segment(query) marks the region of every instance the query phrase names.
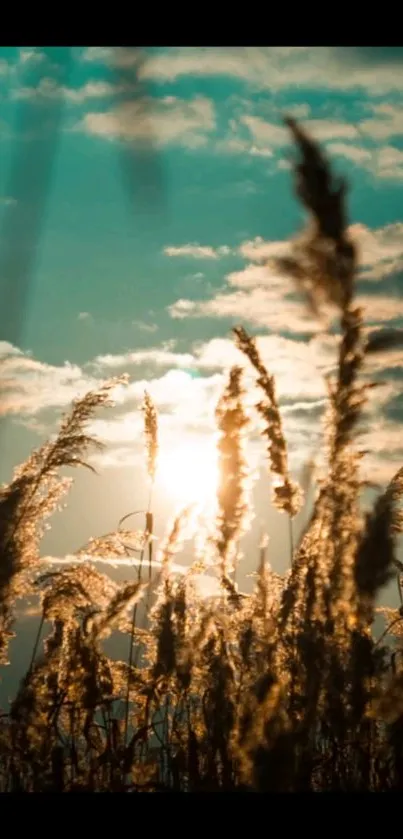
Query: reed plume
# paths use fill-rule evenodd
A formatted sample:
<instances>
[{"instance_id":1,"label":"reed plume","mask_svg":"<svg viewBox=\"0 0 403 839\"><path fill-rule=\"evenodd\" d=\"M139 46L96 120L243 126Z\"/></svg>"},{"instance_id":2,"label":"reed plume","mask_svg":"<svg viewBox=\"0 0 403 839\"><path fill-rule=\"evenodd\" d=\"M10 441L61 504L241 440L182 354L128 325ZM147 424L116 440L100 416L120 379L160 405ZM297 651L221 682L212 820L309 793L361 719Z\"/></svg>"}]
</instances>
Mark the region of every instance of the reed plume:
<instances>
[{"instance_id":1,"label":"reed plume","mask_svg":"<svg viewBox=\"0 0 403 839\"><path fill-rule=\"evenodd\" d=\"M276 394L274 378L267 371L263 363L254 340L243 327L237 327L233 330L237 347L244 353L258 374L257 384L265 396L256 406L258 411L265 423L264 434L268 444L268 451L270 467L278 482L274 487L274 503L276 507L286 512L292 517L298 513L301 506L302 498L301 492L297 484L290 479L288 468L288 462L287 447L282 428L281 416Z\"/></svg>"},{"instance_id":2,"label":"reed plume","mask_svg":"<svg viewBox=\"0 0 403 839\"><path fill-rule=\"evenodd\" d=\"M234 366L230 371L228 384L216 408L216 419L220 434L218 442L219 462L219 482L217 490L218 510L216 546L220 558L222 576L226 577L233 571L236 551L236 544L243 534L247 521L248 508L245 483L247 478L247 472L244 451L244 435L248 422L243 406L241 381L242 369Z\"/></svg>"},{"instance_id":3,"label":"reed plume","mask_svg":"<svg viewBox=\"0 0 403 839\"><path fill-rule=\"evenodd\" d=\"M146 443L147 465L147 471L151 482L154 481L157 465L158 449L158 415L149 393L145 391L142 409L144 416L144 428Z\"/></svg>"},{"instance_id":4,"label":"reed plume","mask_svg":"<svg viewBox=\"0 0 403 839\"><path fill-rule=\"evenodd\" d=\"M16 469L11 483L0 490L0 539L2 558L0 566L0 660L6 661L8 641L11 636L13 602L26 592L27 576L38 564L40 543L46 521L59 505L62 498L70 486L72 480L60 476L60 468L83 466L94 469L85 459L91 449L101 449L103 444L87 431L87 426L97 409L112 404L110 394L114 387L126 381L125 376L106 383L100 388L75 401L70 414L64 419L54 440L47 443L33 453L23 465Z\"/></svg>"}]
</instances>

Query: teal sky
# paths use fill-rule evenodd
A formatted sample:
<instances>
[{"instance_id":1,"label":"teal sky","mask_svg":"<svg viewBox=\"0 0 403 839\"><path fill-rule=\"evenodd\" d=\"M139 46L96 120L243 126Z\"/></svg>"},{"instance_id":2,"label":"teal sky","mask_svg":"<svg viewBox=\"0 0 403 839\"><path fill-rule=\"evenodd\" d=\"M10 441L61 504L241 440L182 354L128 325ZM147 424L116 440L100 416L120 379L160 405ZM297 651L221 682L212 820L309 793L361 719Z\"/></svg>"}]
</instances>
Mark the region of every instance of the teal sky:
<instances>
[{"instance_id":1,"label":"teal sky","mask_svg":"<svg viewBox=\"0 0 403 839\"><path fill-rule=\"evenodd\" d=\"M325 392L322 375L334 362L334 339L309 319L288 280L277 275L267 262L303 224L302 213L294 198L288 160L291 149L280 117L292 113L327 148L337 171L346 174L350 184L350 223L362 256L358 292L369 328L403 328L402 276L403 254L403 50L391 48L158 48L140 49L92 48L1 48L0 57L0 346L7 383L2 402L0 480L9 480L12 468L51 431L71 400L108 376L127 371L132 381L117 397L116 409L94 422L94 430L109 444L97 464L101 476L78 475L69 508L55 522L44 548L57 556L71 552L90 537L112 529L121 515L146 503L141 460L141 418L138 408L147 386L161 413L161 445L171 450L187 441L196 448L212 430L212 411L225 379L225 371L237 358L230 341L230 328L240 322L260 338L262 354L276 377L290 448L291 465L296 475L319 445ZM402 352L395 350L386 360L374 357L368 375L384 383L371 400L362 445L371 451L363 467L371 478L384 484L402 463ZM262 519L272 536L272 563L284 568L281 546L286 530L283 520L269 508L267 484L262 480L256 490L258 512L253 538L257 544ZM176 498L161 487L155 492L159 533ZM259 452L252 444L256 464Z\"/></svg>"}]
</instances>

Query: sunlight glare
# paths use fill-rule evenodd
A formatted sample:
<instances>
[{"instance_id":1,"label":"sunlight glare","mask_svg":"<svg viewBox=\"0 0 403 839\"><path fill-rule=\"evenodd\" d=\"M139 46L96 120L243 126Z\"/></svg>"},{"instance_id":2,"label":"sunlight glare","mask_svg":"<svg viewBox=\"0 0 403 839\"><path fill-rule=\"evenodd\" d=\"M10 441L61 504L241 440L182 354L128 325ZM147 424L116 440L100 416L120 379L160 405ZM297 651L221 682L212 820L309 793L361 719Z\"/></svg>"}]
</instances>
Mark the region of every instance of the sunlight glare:
<instances>
[{"instance_id":1,"label":"sunlight glare","mask_svg":"<svg viewBox=\"0 0 403 839\"><path fill-rule=\"evenodd\" d=\"M157 479L160 486L164 488L167 494L179 504L195 504L204 511L213 509L216 501L216 495L218 480L218 467L216 447L213 440L200 437L193 441L180 442L166 450L160 451L157 473Z\"/></svg>"}]
</instances>

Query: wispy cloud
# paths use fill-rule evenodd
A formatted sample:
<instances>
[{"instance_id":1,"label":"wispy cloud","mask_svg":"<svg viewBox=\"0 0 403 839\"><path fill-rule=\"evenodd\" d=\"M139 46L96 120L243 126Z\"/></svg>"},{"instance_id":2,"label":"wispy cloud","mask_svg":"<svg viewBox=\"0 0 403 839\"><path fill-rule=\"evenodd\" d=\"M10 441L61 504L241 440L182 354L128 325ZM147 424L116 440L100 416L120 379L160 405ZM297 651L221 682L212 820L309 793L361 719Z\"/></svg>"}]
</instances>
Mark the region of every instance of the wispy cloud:
<instances>
[{"instance_id":1,"label":"wispy cloud","mask_svg":"<svg viewBox=\"0 0 403 839\"><path fill-rule=\"evenodd\" d=\"M239 253L246 259L258 262L264 262L274 257L285 256L290 255L291 249L290 243L286 241L266 241L261 237L255 237L255 239L243 242L239 248Z\"/></svg>"},{"instance_id":2,"label":"wispy cloud","mask_svg":"<svg viewBox=\"0 0 403 839\"><path fill-rule=\"evenodd\" d=\"M172 143L177 143L190 147L196 147L205 143L208 135L215 127L215 111L213 102L205 97L198 97L187 100L169 96L161 98L145 98L120 104L111 110L101 113L87 113L77 127L87 133L111 139L118 139L136 143L145 143L151 139L157 146Z\"/></svg>"},{"instance_id":3,"label":"wispy cloud","mask_svg":"<svg viewBox=\"0 0 403 839\"><path fill-rule=\"evenodd\" d=\"M363 269L363 276L380 280L389 274L403 267L403 223L399 222L379 228L371 229L362 224L355 224L350 227L350 233L358 245L360 263Z\"/></svg>"},{"instance_id":4,"label":"wispy cloud","mask_svg":"<svg viewBox=\"0 0 403 839\"><path fill-rule=\"evenodd\" d=\"M19 62L24 65L31 64L40 64L46 61L47 57L39 48L35 47L25 47L19 49Z\"/></svg>"},{"instance_id":5,"label":"wispy cloud","mask_svg":"<svg viewBox=\"0 0 403 839\"><path fill-rule=\"evenodd\" d=\"M277 393L281 399L315 400L325 398L326 392L323 375L335 358L335 346L332 347L333 353L323 356L318 351L318 345L314 342L304 342L274 335L257 335L258 348L264 362L276 380ZM194 363L197 368L204 370L214 369L227 370L235 364L246 368L249 387L255 378L252 369L245 357L236 347L231 339L215 338L194 349Z\"/></svg>"},{"instance_id":6,"label":"wispy cloud","mask_svg":"<svg viewBox=\"0 0 403 839\"><path fill-rule=\"evenodd\" d=\"M132 325L141 331L152 333L158 331L158 326L156 323L143 321L139 320L134 320Z\"/></svg>"},{"instance_id":7,"label":"wispy cloud","mask_svg":"<svg viewBox=\"0 0 403 839\"><path fill-rule=\"evenodd\" d=\"M235 78L251 85L256 89L277 90L288 87L311 89L350 90L364 89L377 94L401 90L400 77L401 65L398 61L385 63L378 61L375 49L369 61L354 48L310 47L207 47L199 48L185 47L173 48L147 53L127 48L90 48L84 55L85 59L129 69L136 67L139 79L156 81L162 83L171 83L181 77L220 77Z\"/></svg>"},{"instance_id":8,"label":"wispy cloud","mask_svg":"<svg viewBox=\"0 0 403 839\"><path fill-rule=\"evenodd\" d=\"M181 298L167 308L172 318L180 319L191 317L210 317L240 320L244 322L276 331L289 330L299 332L317 332L318 324L295 298L295 287L292 280L280 274L277 269L269 265L248 264L241 270L232 272L226 276L226 289L216 292L211 299L195 301ZM253 256L260 261L270 255L281 254L289 251L289 245L283 242L277 243L265 243L259 239L253 242L247 242L239 248L243 255Z\"/></svg>"},{"instance_id":9,"label":"wispy cloud","mask_svg":"<svg viewBox=\"0 0 403 839\"><path fill-rule=\"evenodd\" d=\"M187 317L211 317L246 323L275 331L281 331L288 330L297 332L312 333L318 331L318 324L301 306L300 302L289 300L279 299L277 293L261 287L253 287L246 291L242 290L218 293L212 299L203 301L179 300L167 308L171 317L179 319Z\"/></svg>"},{"instance_id":10,"label":"wispy cloud","mask_svg":"<svg viewBox=\"0 0 403 839\"><path fill-rule=\"evenodd\" d=\"M380 279L387 274L402 267L403 251L403 224L399 222L379 228L371 228L361 223L356 223L350 226L349 233L354 240L358 247L359 264L363 270L363 276L375 279ZM275 257L289 256L291 252L291 244L287 241L268 241L259 236L254 239L243 242L239 248L239 253L246 259L259 263L266 262ZM256 271L256 277L260 276Z\"/></svg>"},{"instance_id":11,"label":"wispy cloud","mask_svg":"<svg viewBox=\"0 0 403 839\"><path fill-rule=\"evenodd\" d=\"M402 136L403 132L403 118L401 108L390 104L376 104L367 102L367 108L371 114L366 118L353 121L313 118L304 120L303 125L309 134L320 143L328 144L327 149L331 154L343 157L371 172L378 178L390 179L403 177L403 152L395 145L378 145ZM271 157L281 149L289 146L290 139L287 130L278 122L269 121L258 114L244 114L237 120L232 120L230 134L221 144L222 148L233 152ZM249 141L242 134L242 126L247 128L249 135ZM281 167L284 165L284 158L279 157L276 164Z\"/></svg>"},{"instance_id":12,"label":"wispy cloud","mask_svg":"<svg viewBox=\"0 0 403 839\"><path fill-rule=\"evenodd\" d=\"M193 314L195 307L195 302L191 300L182 298L173 303L168 307L168 311L172 317L177 318L183 318Z\"/></svg>"},{"instance_id":13,"label":"wispy cloud","mask_svg":"<svg viewBox=\"0 0 403 839\"><path fill-rule=\"evenodd\" d=\"M350 144L339 142L332 142L328 147L328 151L333 155L343 157L351 161L356 164L361 165L368 169L373 159L373 151L360 145Z\"/></svg>"},{"instance_id":14,"label":"wispy cloud","mask_svg":"<svg viewBox=\"0 0 403 839\"><path fill-rule=\"evenodd\" d=\"M198 259L217 259L220 257L229 255L231 251L229 247L224 245L214 249L212 246L205 246L195 243L178 246L167 246L164 248L164 252L167 256L174 257L188 257Z\"/></svg>"},{"instance_id":15,"label":"wispy cloud","mask_svg":"<svg viewBox=\"0 0 403 839\"><path fill-rule=\"evenodd\" d=\"M327 149L334 155L346 158L372 174L378 179L390 181L402 180L403 176L403 153L399 148L390 145L381 147L368 147L358 144L331 143Z\"/></svg>"},{"instance_id":16,"label":"wispy cloud","mask_svg":"<svg viewBox=\"0 0 403 839\"><path fill-rule=\"evenodd\" d=\"M80 87L74 88L61 85L52 78L47 77L41 79L37 85L33 86L20 86L12 89L11 94L14 99L27 100L39 103L50 103L58 99L62 99L72 104L81 104L88 100L112 97L133 92L136 88L132 85L117 85L106 81L90 80Z\"/></svg>"},{"instance_id":17,"label":"wispy cloud","mask_svg":"<svg viewBox=\"0 0 403 839\"><path fill-rule=\"evenodd\" d=\"M0 340L0 362L3 366L7 359L14 356L24 356L23 352L17 347L16 347L8 341Z\"/></svg>"},{"instance_id":18,"label":"wispy cloud","mask_svg":"<svg viewBox=\"0 0 403 839\"><path fill-rule=\"evenodd\" d=\"M213 299L201 301L181 298L168 307L171 317L178 318L208 316L231 318L243 317L252 324L265 326L270 329L282 329L286 327L299 331L316 331L315 323L301 308L301 304L294 301L295 287L291 280L278 272L270 261L275 257L291 255L291 246L289 241L266 241L259 237L241 243L238 250L242 257L253 262L240 270L229 273L226 277L226 290L216 293ZM350 234L357 244L362 278L380 281L403 267L403 224L398 223L375 229L357 223L350 226ZM367 295L361 298L371 318L378 312L380 321L401 315L401 305L399 300L377 296L373 299ZM204 245L200 257L215 258L226 248L214 248ZM184 251L188 254L188 249L202 246L183 246ZM251 291L247 296L245 290Z\"/></svg>"},{"instance_id":19,"label":"wispy cloud","mask_svg":"<svg viewBox=\"0 0 403 839\"><path fill-rule=\"evenodd\" d=\"M243 115L240 120L241 124L246 126L255 144L255 150L263 152L264 150L269 151L271 147L280 147L289 144L290 140L288 130L282 125L267 121L260 116L252 115ZM310 119L303 122L304 126L309 133L318 141L323 142L330 140L343 139L353 140L357 138L357 128L352 124L342 121L319 119Z\"/></svg>"},{"instance_id":20,"label":"wispy cloud","mask_svg":"<svg viewBox=\"0 0 403 839\"><path fill-rule=\"evenodd\" d=\"M377 294L372 295L364 294L359 294L357 297L357 303L364 308L364 317L367 323L374 325L402 319L403 317L403 301L400 296L396 297Z\"/></svg>"},{"instance_id":21,"label":"wispy cloud","mask_svg":"<svg viewBox=\"0 0 403 839\"><path fill-rule=\"evenodd\" d=\"M251 267L237 273L239 277L237 290L220 292L210 299L199 301L180 299L168 307L169 314L175 319L209 317L242 321L254 326L260 326L270 330L282 332L315 333L319 331L320 325L304 308L300 301L295 299L295 293L283 278L283 293L279 297L278 290L281 278L274 276L273 288L266 287L263 283L255 284L254 273ZM403 303L400 298L376 294L359 294L356 302L364 308L364 315L369 323L373 324L399 320L403 317Z\"/></svg>"},{"instance_id":22,"label":"wispy cloud","mask_svg":"<svg viewBox=\"0 0 403 839\"><path fill-rule=\"evenodd\" d=\"M163 347L129 352L122 354L109 354L97 356L92 364L100 369L112 369L124 367L138 366L148 364L159 367L188 367L192 365L194 360L193 355L189 353L176 353Z\"/></svg>"},{"instance_id":23,"label":"wispy cloud","mask_svg":"<svg viewBox=\"0 0 403 839\"><path fill-rule=\"evenodd\" d=\"M150 364L157 371L160 366L169 366L165 373L154 372L142 375L114 393L115 409L92 420L89 430L107 445L106 450L94 456L93 464L105 468L142 464L143 460L143 420L140 409L145 390L149 391L159 411L160 439L162 449L169 452L186 439L196 446L215 431L214 411L225 380L226 370L235 363L245 367L246 403L252 420L251 435L257 441L259 422L253 407L258 399L253 370L229 338L215 338L208 341L194 344L189 353L178 353L164 346L145 351L97 357L82 369L67 362L59 367L41 362L4 341L0 343L1 403L3 416L7 413L43 436L44 430L36 418L43 410L67 408L72 399L99 385L107 372L133 364L139 373ZM289 445L292 468L297 468L315 443L318 447L323 430L320 422L326 403L325 373L334 368L337 343L336 336L319 333L309 341L268 333L257 335L257 342L263 359L275 379ZM364 461L364 469L385 479L390 476L402 450L399 406L400 392L399 370L403 372L401 352L390 350L387 359L372 355L366 365L366 373L384 384L372 392L368 410L371 416L371 460ZM245 322L248 298L261 311L264 288L234 292L242 297L237 320ZM394 316L395 311L388 298L374 296L369 301L379 321ZM278 330L286 312L286 326L298 325L296 310L288 304L286 309L277 310ZM274 298L268 302L264 326L275 319Z\"/></svg>"},{"instance_id":24,"label":"wispy cloud","mask_svg":"<svg viewBox=\"0 0 403 839\"><path fill-rule=\"evenodd\" d=\"M223 373L214 372L207 375L196 376L186 371L171 369L161 376L133 381L124 390L118 403L118 409L104 418L93 419L90 430L109 446L106 451L96 455L94 462L105 467L133 464L142 464L144 459L143 422L140 409L144 396L145 389L149 392L159 412L159 437L161 450L170 451L185 440L191 440L197 446L206 435L214 432L214 411L224 383Z\"/></svg>"},{"instance_id":25,"label":"wispy cloud","mask_svg":"<svg viewBox=\"0 0 403 839\"><path fill-rule=\"evenodd\" d=\"M285 127L268 122L261 117L249 115L243 115L240 120L248 129L254 141L259 146L274 146L283 145L289 142L289 137Z\"/></svg>"},{"instance_id":26,"label":"wispy cloud","mask_svg":"<svg viewBox=\"0 0 403 839\"><path fill-rule=\"evenodd\" d=\"M375 140L380 141L403 135L403 113L401 107L390 103L369 103L368 107L371 111L373 116L360 122L359 126L361 133L365 134Z\"/></svg>"},{"instance_id":27,"label":"wispy cloud","mask_svg":"<svg viewBox=\"0 0 403 839\"><path fill-rule=\"evenodd\" d=\"M144 60L145 51L138 48L104 47L86 47L81 54L81 58L84 62L99 63L124 69L131 69L135 67Z\"/></svg>"},{"instance_id":28,"label":"wispy cloud","mask_svg":"<svg viewBox=\"0 0 403 839\"><path fill-rule=\"evenodd\" d=\"M84 374L81 368L68 362L59 367L39 361L23 353L15 348L2 341L0 363L0 387L1 391L0 408L0 416L22 414L33 415L46 408L60 408L70 404L76 396L83 395L96 384L94 379Z\"/></svg>"},{"instance_id":29,"label":"wispy cloud","mask_svg":"<svg viewBox=\"0 0 403 839\"><path fill-rule=\"evenodd\" d=\"M129 403L133 400L139 403L143 400L144 390L147 389L157 405L164 409L172 409L177 417L186 417L191 423L195 417L202 418L210 415L214 401L220 392L220 388L224 380L221 374L215 373L207 377L195 376L188 371L177 369L171 369L158 378L146 379L131 382L125 390L124 395L125 402Z\"/></svg>"}]
</instances>

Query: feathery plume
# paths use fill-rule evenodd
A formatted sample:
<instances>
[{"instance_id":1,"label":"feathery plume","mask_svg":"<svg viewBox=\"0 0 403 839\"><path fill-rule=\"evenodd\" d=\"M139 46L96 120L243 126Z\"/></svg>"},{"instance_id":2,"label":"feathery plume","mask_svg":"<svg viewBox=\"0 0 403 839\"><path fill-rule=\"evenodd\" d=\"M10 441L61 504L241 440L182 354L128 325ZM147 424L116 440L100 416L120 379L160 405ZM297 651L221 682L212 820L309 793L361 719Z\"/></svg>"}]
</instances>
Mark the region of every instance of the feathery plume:
<instances>
[{"instance_id":1,"label":"feathery plume","mask_svg":"<svg viewBox=\"0 0 403 839\"><path fill-rule=\"evenodd\" d=\"M264 434L267 440L270 466L278 482L274 489L274 503L277 508L283 510L293 517L299 512L302 502L302 496L301 491L297 484L291 480L288 470L288 460L287 447L282 428L281 416L276 394L274 378L267 371L258 352L255 339L250 336L243 327L237 327L233 330L237 347L244 353L258 374L257 385L263 391L264 397L256 406L258 411L265 423Z\"/></svg>"},{"instance_id":2,"label":"feathery plume","mask_svg":"<svg viewBox=\"0 0 403 839\"><path fill-rule=\"evenodd\" d=\"M246 485L247 473L244 452L244 433L249 421L245 414L242 401L243 391L241 385L242 369L234 366L230 371L228 384L216 408L216 418L220 434L218 442L219 462L219 481L217 491L218 509L216 547L221 560L223 576L226 576L233 566L236 543L242 536L247 522L248 507L246 493Z\"/></svg>"},{"instance_id":3,"label":"feathery plume","mask_svg":"<svg viewBox=\"0 0 403 839\"><path fill-rule=\"evenodd\" d=\"M147 470L151 482L153 482L155 477L157 463L158 449L158 414L151 398L147 391L145 391L142 409L144 416L144 426L146 442L147 462Z\"/></svg>"}]
</instances>

